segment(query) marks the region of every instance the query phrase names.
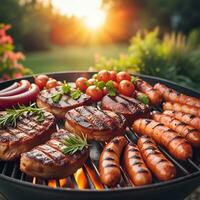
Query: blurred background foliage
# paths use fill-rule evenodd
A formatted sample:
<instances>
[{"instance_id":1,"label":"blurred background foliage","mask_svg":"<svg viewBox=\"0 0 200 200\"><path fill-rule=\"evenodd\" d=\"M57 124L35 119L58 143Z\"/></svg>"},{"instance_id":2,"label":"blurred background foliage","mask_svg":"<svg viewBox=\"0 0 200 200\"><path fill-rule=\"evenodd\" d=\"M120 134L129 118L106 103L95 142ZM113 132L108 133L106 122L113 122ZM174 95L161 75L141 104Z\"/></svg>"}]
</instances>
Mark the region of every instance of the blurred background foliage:
<instances>
[{"instance_id":1,"label":"blurred background foliage","mask_svg":"<svg viewBox=\"0 0 200 200\"><path fill-rule=\"evenodd\" d=\"M91 69L112 68L119 70L126 69L130 71L138 72L162 77L199 89L200 83L200 17L200 1L194 0L132 0L101 0L101 7L106 13L106 18L102 26L97 30L91 30L86 25L78 16L63 14L56 9L53 0L0 0L0 23L11 24L12 28L8 32L13 38L15 42L15 50L22 51L26 54L26 60L22 63L36 73L43 72L67 70L86 70L90 66L94 67ZM77 3L77 7L83 6ZM85 8L91 6L85 4ZM70 7L69 3L65 5Z\"/></svg>"}]
</instances>

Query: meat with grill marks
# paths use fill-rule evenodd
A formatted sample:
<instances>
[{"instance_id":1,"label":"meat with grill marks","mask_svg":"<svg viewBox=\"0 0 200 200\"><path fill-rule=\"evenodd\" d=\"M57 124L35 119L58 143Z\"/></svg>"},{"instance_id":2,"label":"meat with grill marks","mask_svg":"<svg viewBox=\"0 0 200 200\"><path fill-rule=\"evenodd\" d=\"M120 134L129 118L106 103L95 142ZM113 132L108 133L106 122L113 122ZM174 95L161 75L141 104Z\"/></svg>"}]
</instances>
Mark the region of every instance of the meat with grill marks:
<instances>
[{"instance_id":1,"label":"meat with grill marks","mask_svg":"<svg viewBox=\"0 0 200 200\"><path fill-rule=\"evenodd\" d=\"M131 125L133 122L135 120L139 118L148 118L150 114L150 112L148 106L147 106L136 99L131 97L128 97L120 94L113 97L112 97L108 95L104 96L102 100L102 107L103 109L113 111L113 112L123 114L127 121L127 125Z\"/></svg>"},{"instance_id":2,"label":"meat with grill marks","mask_svg":"<svg viewBox=\"0 0 200 200\"><path fill-rule=\"evenodd\" d=\"M162 181L166 181L175 178L176 174L176 170L174 165L163 155L157 147L154 141L147 136L144 136L140 137L137 144L142 156L146 163L148 167L158 179L158 180Z\"/></svg>"},{"instance_id":3,"label":"meat with grill marks","mask_svg":"<svg viewBox=\"0 0 200 200\"><path fill-rule=\"evenodd\" d=\"M151 173L148 168L147 168L145 163L142 158L142 157L138 148L135 144L131 143L129 143L125 148L123 157L124 163L125 168L131 180L134 185L139 186L149 184L152 182L152 177Z\"/></svg>"},{"instance_id":4,"label":"meat with grill marks","mask_svg":"<svg viewBox=\"0 0 200 200\"><path fill-rule=\"evenodd\" d=\"M6 126L5 128L1 129L0 130L0 159L5 160L14 160L20 157L21 153L28 151L34 147L35 146L41 144L45 142L49 139L51 135L56 129L55 121L55 117L50 113L48 112L44 112L44 114L45 120L42 122L38 122L37 117L35 116L25 115L19 118L19 120L18 120L15 128L10 126ZM2 112L1 115L5 115L5 112Z\"/></svg>"},{"instance_id":5,"label":"meat with grill marks","mask_svg":"<svg viewBox=\"0 0 200 200\"><path fill-rule=\"evenodd\" d=\"M126 138L122 136L120 136L112 139L104 148L104 149L101 154L99 161L99 166L100 178L102 182L106 185L110 187L114 187L119 183L121 178L120 161L120 157L125 146L126 146L127 142Z\"/></svg>"},{"instance_id":6,"label":"meat with grill marks","mask_svg":"<svg viewBox=\"0 0 200 200\"><path fill-rule=\"evenodd\" d=\"M191 157L192 157L192 148L190 144L182 137L177 133L171 129L167 127L162 124L150 119L139 119L133 122L133 129L136 133L146 135L152 138L159 144L160 144L166 148L169 152L171 154L176 158L182 160L186 160Z\"/></svg>"},{"instance_id":7,"label":"meat with grill marks","mask_svg":"<svg viewBox=\"0 0 200 200\"><path fill-rule=\"evenodd\" d=\"M65 149L64 141L71 133L61 129L61 130L52 135L51 139L44 144L37 146L30 151L22 154L22 156L20 162L20 170L30 176L40 177L45 179L64 178L74 173L87 161L89 154L89 150L88 148L84 148L84 149L73 154L64 154L63 151L64 147Z\"/></svg>"},{"instance_id":8,"label":"meat with grill marks","mask_svg":"<svg viewBox=\"0 0 200 200\"><path fill-rule=\"evenodd\" d=\"M86 136L88 140L105 141L109 140L116 136L121 135L123 134L125 126L125 119L123 115L117 114L111 111L104 110L100 110L94 107L90 106L82 106L71 110L67 112L65 117L66 119L65 124L65 128L70 131L80 135L84 135Z\"/></svg>"},{"instance_id":9,"label":"meat with grill marks","mask_svg":"<svg viewBox=\"0 0 200 200\"><path fill-rule=\"evenodd\" d=\"M80 97L78 99L74 100L71 96L67 94L63 94L61 97L61 98L58 103L53 102L52 97L54 95L60 91L60 87L59 86L57 87L46 90L42 90L38 96L37 101L37 106L41 108L43 108L48 111L55 115L58 118L64 118L67 111L71 109L75 108L79 106L86 105L90 104L90 96L87 95L82 93Z\"/></svg>"}]
</instances>

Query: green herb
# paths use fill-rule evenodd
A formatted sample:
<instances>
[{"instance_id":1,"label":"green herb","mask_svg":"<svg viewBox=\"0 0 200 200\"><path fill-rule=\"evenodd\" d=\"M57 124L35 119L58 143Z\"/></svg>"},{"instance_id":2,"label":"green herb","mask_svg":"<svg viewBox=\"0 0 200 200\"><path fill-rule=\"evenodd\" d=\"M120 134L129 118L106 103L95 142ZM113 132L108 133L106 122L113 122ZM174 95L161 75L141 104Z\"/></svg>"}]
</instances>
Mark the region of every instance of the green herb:
<instances>
[{"instance_id":1,"label":"green herb","mask_svg":"<svg viewBox=\"0 0 200 200\"><path fill-rule=\"evenodd\" d=\"M63 93L66 94L70 93L71 89L71 86L65 82L64 82L61 87Z\"/></svg>"},{"instance_id":2,"label":"green herb","mask_svg":"<svg viewBox=\"0 0 200 200\"><path fill-rule=\"evenodd\" d=\"M57 93L51 96L51 98L54 103L58 103L60 100L62 96L62 93L60 92L58 93Z\"/></svg>"},{"instance_id":3,"label":"green herb","mask_svg":"<svg viewBox=\"0 0 200 200\"><path fill-rule=\"evenodd\" d=\"M145 104L149 104L149 100L148 96L144 94L141 94L136 97L139 101L140 101Z\"/></svg>"},{"instance_id":4,"label":"green herb","mask_svg":"<svg viewBox=\"0 0 200 200\"><path fill-rule=\"evenodd\" d=\"M106 86L108 93L109 96L116 96L117 90L114 85L113 81L111 80L107 82L106 85Z\"/></svg>"},{"instance_id":5,"label":"green herb","mask_svg":"<svg viewBox=\"0 0 200 200\"><path fill-rule=\"evenodd\" d=\"M105 82L101 81L98 82L97 80L94 84L95 85L100 89L103 90L103 89L106 85Z\"/></svg>"},{"instance_id":6,"label":"green herb","mask_svg":"<svg viewBox=\"0 0 200 200\"><path fill-rule=\"evenodd\" d=\"M131 76L131 81L134 85L138 79L139 81L139 77L135 76Z\"/></svg>"},{"instance_id":7,"label":"green herb","mask_svg":"<svg viewBox=\"0 0 200 200\"><path fill-rule=\"evenodd\" d=\"M75 100L79 98L80 97L82 93L80 89L78 87L76 90L71 93L71 97Z\"/></svg>"},{"instance_id":8,"label":"green herb","mask_svg":"<svg viewBox=\"0 0 200 200\"><path fill-rule=\"evenodd\" d=\"M88 145L86 137L82 136L84 137L77 136L79 135L70 134L69 137L67 137L64 141L65 147L63 148L63 152L64 154L68 154L72 155L78 151L82 151L84 148L88 148L89 147L89 143Z\"/></svg>"},{"instance_id":9,"label":"green herb","mask_svg":"<svg viewBox=\"0 0 200 200\"><path fill-rule=\"evenodd\" d=\"M45 119L43 110L39 108L37 108L35 104L31 104L33 105L27 106L27 107L23 105L19 105L19 108L15 108L9 109L6 110L6 114L2 116L0 116L0 128L4 128L4 127L9 125L13 127L16 127L17 123L17 120L24 115L24 114L37 116L37 121L39 122L43 122L44 120Z\"/></svg>"}]
</instances>

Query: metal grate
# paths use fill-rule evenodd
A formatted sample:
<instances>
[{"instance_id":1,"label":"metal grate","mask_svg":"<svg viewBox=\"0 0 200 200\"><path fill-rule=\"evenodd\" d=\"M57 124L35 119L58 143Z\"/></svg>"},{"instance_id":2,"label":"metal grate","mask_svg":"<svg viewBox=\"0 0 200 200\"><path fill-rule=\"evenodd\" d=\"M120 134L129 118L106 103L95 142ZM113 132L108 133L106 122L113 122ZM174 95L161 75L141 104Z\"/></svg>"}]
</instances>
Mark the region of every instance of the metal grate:
<instances>
[{"instance_id":1,"label":"metal grate","mask_svg":"<svg viewBox=\"0 0 200 200\"><path fill-rule=\"evenodd\" d=\"M45 180L34 177L30 177L21 172L19 168L19 162L10 162L0 161L0 174L11 177L11 178L20 180L21 181L29 182L35 184L43 185L55 188L63 188L80 189L103 190L109 190L109 188L100 182L99 174L98 169L98 162L100 154L103 148L104 144L96 142L92 142L92 145L90 153L90 157L84 166L80 169L73 175L64 179L56 180ZM163 148L159 146L159 148L168 159L172 161L176 167L177 173L177 177L183 177L190 174L200 171L200 149L194 149L194 154L193 158L186 161L180 161L175 159ZM122 165L121 167L122 177L120 183L115 188L134 187L134 184L132 183ZM128 128L125 133L126 140L136 143L138 136L132 130ZM159 182L154 176L152 185Z\"/></svg>"}]
</instances>

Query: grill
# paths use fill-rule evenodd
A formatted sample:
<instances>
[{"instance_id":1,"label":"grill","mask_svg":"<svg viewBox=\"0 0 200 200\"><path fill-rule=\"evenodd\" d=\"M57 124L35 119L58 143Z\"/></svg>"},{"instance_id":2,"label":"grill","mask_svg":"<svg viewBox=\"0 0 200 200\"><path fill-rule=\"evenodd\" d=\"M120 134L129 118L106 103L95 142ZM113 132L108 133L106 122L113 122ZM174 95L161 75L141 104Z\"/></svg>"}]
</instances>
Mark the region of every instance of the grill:
<instances>
[{"instance_id":1,"label":"grill","mask_svg":"<svg viewBox=\"0 0 200 200\"><path fill-rule=\"evenodd\" d=\"M64 179L56 180L45 180L27 176L19 170L19 162L8 162L0 161L0 192L9 200L16 199L14 200L23 199L36 200L45 199L57 199L61 200L66 199L74 200L81 199L112 199L110 198L120 199L124 198L129 199L148 199L146 198L155 199L183 199L193 191L200 183L200 149L194 149L194 154L193 158L186 161L180 161L175 159L163 148L159 146L160 150L173 162L176 167L177 173L177 178L173 180L164 182L160 182L153 176L153 183L145 186L135 187L131 182L122 165L121 167L122 177L120 182L116 188L108 188L100 182L98 168L98 163L99 157L105 143L92 142L90 156L86 164L73 175ZM171 82L158 78L142 75L138 75L142 78L152 84L159 82L166 84L168 86L192 96L200 97L200 94L192 90L177 85ZM82 76L90 77L92 73L84 72L69 72L67 73L59 73L49 74L50 76L60 80L74 81L77 77ZM125 132L126 139L135 143L137 141L138 137L131 128L127 128ZM0 89L9 85L17 80L12 80L0 84ZM59 120L58 127L63 127L63 122ZM161 111L160 106L152 109ZM27 77L28 80L33 81L33 77Z\"/></svg>"}]
</instances>

